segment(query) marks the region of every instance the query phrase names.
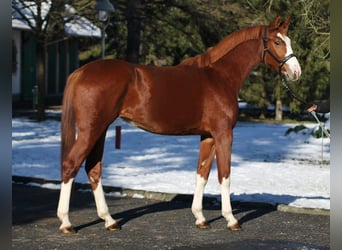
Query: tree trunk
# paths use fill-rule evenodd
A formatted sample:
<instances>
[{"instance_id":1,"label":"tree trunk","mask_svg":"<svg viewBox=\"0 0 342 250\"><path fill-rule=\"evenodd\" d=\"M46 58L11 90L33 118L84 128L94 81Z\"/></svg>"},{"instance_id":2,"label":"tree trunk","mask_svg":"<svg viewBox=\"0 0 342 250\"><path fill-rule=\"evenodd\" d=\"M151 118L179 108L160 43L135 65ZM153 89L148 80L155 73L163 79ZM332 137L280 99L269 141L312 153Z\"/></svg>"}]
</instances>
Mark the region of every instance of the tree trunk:
<instances>
[{"instance_id":1,"label":"tree trunk","mask_svg":"<svg viewBox=\"0 0 342 250\"><path fill-rule=\"evenodd\" d=\"M259 119L264 120L265 118L265 109L263 108L261 108L261 111L259 112L261 112L259 116Z\"/></svg>"},{"instance_id":2,"label":"tree trunk","mask_svg":"<svg viewBox=\"0 0 342 250\"><path fill-rule=\"evenodd\" d=\"M276 86L275 93L276 97L275 114L275 120L277 121L281 121L282 119L282 103L280 95L281 97L281 85L278 83Z\"/></svg>"},{"instance_id":3,"label":"tree trunk","mask_svg":"<svg viewBox=\"0 0 342 250\"><path fill-rule=\"evenodd\" d=\"M276 101L275 114L275 120L277 121L281 121L282 119L282 103L281 99L277 99Z\"/></svg>"},{"instance_id":4,"label":"tree trunk","mask_svg":"<svg viewBox=\"0 0 342 250\"><path fill-rule=\"evenodd\" d=\"M45 72L45 48L44 44L40 43L37 44L36 63L36 72L37 76L36 76L38 88L38 94L37 113L37 121L41 121L45 119Z\"/></svg>"},{"instance_id":5,"label":"tree trunk","mask_svg":"<svg viewBox=\"0 0 342 250\"><path fill-rule=\"evenodd\" d=\"M129 0L127 4L127 39L126 60L129 62L134 63L138 63L139 61L140 48L141 40L141 31L142 27L141 22L141 10L142 6L140 0L139 1L135 0Z\"/></svg>"}]
</instances>

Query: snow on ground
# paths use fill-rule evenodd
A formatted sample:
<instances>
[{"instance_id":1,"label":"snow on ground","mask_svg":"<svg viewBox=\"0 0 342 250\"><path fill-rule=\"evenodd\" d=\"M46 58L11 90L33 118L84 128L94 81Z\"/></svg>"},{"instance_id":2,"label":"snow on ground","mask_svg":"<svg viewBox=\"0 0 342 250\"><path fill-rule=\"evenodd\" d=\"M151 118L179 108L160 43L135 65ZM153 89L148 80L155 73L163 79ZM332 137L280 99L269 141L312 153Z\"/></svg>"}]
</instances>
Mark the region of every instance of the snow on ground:
<instances>
[{"instance_id":1,"label":"snow on ground","mask_svg":"<svg viewBox=\"0 0 342 250\"><path fill-rule=\"evenodd\" d=\"M273 124L246 122L238 122L234 130L231 178L231 186L232 200L259 202L277 203L301 207L330 209L330 140L326 138L322 140L312 137L309 133L317 124L304 124L309 129L284 136L286 130L298 124ZM199 136L162 136L148 133L118 120L108 128L103 163L103 184L110 186L170 193L192 194L194 190L199 143ZM24 118L13 118L12 123L12 175L43 178L50 180L60 180L60 122L55 120L49 120L39 123L33 122ZM214 165L204 194L219 197L220 191L217 179L216 165ZM115 125L122 125L122 138L121 149L115 149ZM89 183L83 168L76 178L76 182Z\"/></svg>"}]
</instances>

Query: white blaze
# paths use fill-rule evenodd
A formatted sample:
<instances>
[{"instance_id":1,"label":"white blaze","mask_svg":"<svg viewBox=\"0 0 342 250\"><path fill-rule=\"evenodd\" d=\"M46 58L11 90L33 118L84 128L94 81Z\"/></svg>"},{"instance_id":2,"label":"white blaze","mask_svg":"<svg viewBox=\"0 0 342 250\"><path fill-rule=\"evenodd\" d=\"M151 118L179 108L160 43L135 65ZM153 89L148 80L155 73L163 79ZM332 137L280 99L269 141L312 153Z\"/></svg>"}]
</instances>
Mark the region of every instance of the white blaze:
<instances>
[{"instance_id":1,"label":"white blaze","mask_svg":"<svg viewBox=\"0 0 342 250\"><path fill-rule=\"evenodd\" d=\"M289 72L285 72L286 77L290 80L298 80L301 74L301 68L298 61L296 57L292 57L285 63L289 66L288 67ZM286 36L281 35L283 34L277 33L277 35L279 38L283 40L286 45L286 53L285 57L286 57L291 54L293 54L293 51L291 45L291 40Z\"/></svg>"}]
</instances>

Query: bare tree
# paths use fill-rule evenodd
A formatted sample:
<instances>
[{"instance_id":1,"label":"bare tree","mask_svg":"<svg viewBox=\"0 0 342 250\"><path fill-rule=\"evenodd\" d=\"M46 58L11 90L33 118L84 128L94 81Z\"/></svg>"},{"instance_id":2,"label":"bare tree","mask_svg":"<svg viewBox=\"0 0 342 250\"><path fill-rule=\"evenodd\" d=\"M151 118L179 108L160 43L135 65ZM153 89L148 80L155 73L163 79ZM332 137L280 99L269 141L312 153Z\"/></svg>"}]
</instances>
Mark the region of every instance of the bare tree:
<instances>
[{"instance_id":1,"label":"bare tree","mask_svg":"<svg viewBox=\"0 0 342 250\"><path fill-rule=\"evenodd\" d=\"M46 107L45 98L46 100L45 92L47 69L46 67L47 49L48 44L68 38L65 31L65 24L78 15L91 12L94 13L93 7L94 3L90 0L82 0L75 2L75 6L79 9L78 11L69 5L67 5L65 0L55 0L51 1L47 0L36 0L32 1L18 0L12 0L12 15L26 23L30 27L30 31L35 38L36 44L36 79L38 87L37 119L40 121L45 119L45 105Z\"/></svg>"},{"instance_id":2,"label":"bare tree","mask_svg":"<svg viewBox=\"0 0 342 250\"><path fill-rule=\"evenodd\" d=\"M12 12L15 12L15 15L25 22L30 28L30 30L35 38L37 43L36 56L36 77L38 88L37 120L42 121L45 117L45 81L46 69L45 71L46 46L48 42L57 37L62 37L64 34L64 21L63 17L64 7L64 1L60 0L54 1L49 1L37 0L33 1L15 0L12 3Z\"/></svg>"}]
</instances>

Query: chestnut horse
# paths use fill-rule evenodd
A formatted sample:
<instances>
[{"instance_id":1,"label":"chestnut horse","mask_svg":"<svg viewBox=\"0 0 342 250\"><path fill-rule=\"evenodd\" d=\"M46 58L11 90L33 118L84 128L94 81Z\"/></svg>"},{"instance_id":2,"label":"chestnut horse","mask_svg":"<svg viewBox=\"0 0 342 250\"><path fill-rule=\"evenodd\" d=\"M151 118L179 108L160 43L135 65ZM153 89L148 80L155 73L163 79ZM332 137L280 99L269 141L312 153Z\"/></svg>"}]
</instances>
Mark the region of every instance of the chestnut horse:
<instances>
[{"instance_id":1,"label":"chestnut horse","mask_svg":"<svg viewBox=\"0 0 342 250\"><path fill-rule=\"evenodd\" d=\"M222 203L222 214L227 221L230 230L241 230L240 225L233 215L230 199L230 174L233 131L237 118L239 89L254 67L263 62L271 67L288 80L297 80L301 74L301 68L291 49L290 40L286 35L290 20L277 17L270 25L250 27L233 33L201 55L186 60L181 64L170 67L144 66L117 60L99 60L86 64L70 75L64 93L61 131L62 141L62 180L57 214L61 222L60 230L64 233L75 233L69 218L69 206L72 184L83 162L95 197L98 216L103 219L108 230L117 230L121 227L110 215L101 182L101 164L107 128L116 118L120 117L149 132L167 135L199 135L201 139L196 184L192 207L192 211L196 219L195 224L200 228L208 228L209 226L202 212L202 198L213 160L216 155L219 182L221 187Z\"/></svg>"}]
</instances>

